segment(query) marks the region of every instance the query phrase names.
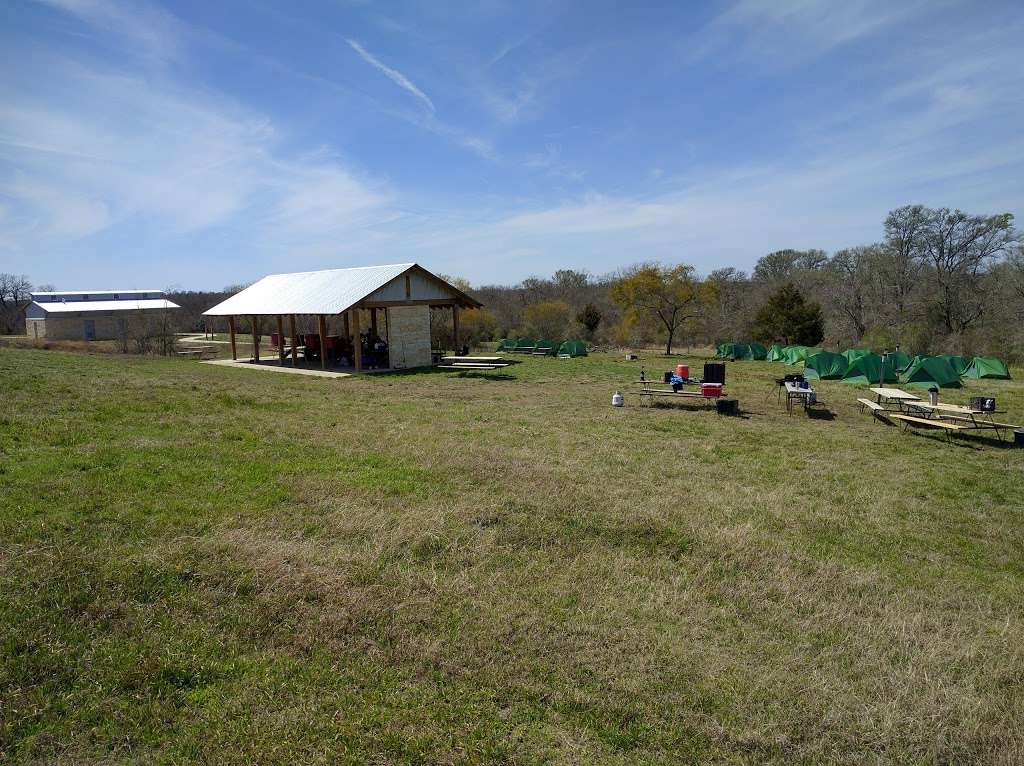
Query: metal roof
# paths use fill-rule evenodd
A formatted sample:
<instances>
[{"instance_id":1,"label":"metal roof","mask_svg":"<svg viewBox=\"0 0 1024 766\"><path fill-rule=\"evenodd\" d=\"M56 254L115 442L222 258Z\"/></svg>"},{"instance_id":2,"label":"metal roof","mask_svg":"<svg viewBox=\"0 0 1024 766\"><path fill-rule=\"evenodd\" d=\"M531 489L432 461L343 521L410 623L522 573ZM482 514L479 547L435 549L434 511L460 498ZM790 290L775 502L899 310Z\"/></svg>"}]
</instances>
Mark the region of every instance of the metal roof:
<instances>
[{"instance_id":1,"label":"metal roof","mask_svg":"<svg viewBox=\"0 0 1024 766\"><path fill-rule=\"evenodd\" d=\"M203 313L215 316L252 315L313 314L336 315L345 311L411 269L422 269L413 263L349 268L269 275ZM452 286L449 286L453 294L473 301Z\"/></svg>"},{"instance_id":2,"label":"metal roof","mask_svg":"<svg viewBox=\"0 0 1024 766\"><path fill-rule=\"evenodd\" d=\"M172 309L181 308L176 303L163 299L134 300L127 299L125 300L97 301L37 302L33 304L47 313L76 313L114 311L126 311Z\"/></svg>"},{"instance_id":3,"label":"metal roof","mask_svg":"<svg viewBox=\"0 0 1024 766\"><path fill-rule=\"evenodd\" d=\"M116 295L124 295L128 296L136 294L146 294L163 295L165 290L159 289L133 289L124 290L83 290L67 291L29 292L34 297L67 297L87 295L91 296Z\"/></svg>"}]
</instances>

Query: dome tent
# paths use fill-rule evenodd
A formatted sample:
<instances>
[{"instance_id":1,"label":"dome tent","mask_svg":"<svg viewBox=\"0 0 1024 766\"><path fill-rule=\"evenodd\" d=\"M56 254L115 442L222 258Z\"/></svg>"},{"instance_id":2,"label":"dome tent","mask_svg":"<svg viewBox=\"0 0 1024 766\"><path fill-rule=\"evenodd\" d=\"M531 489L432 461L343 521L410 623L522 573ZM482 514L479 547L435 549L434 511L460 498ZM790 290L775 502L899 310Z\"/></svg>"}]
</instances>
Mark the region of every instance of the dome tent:
<instances>
[{"instance_id":1,"label":"dome tent","mask_svg":"<svg viewBox=\"0 0 1024 766\"><path fill-rule=\"evenodd\" d=\"M864 349L848 349L842 352L842 355L847 359L848 363L852 363L857 359L872 353L870 350Z\"/></svg>"},{"instance_id":2,"label":"dome tent","mask_svg":"<svg viewBox=\"0 0 1024 766\"><path fill-rule=\"evenodd\" d=\"M587 350L585 344L579 340L570 340L562 343L559 347L557 353L560 358L573 358L581 356L587 356Z\"/></svg>"},{"instance_id":3,"label":"dome tent","mask_svg":"<svg viewBox=\"0 0 1024 766\"><path fill-rule=\"evenodd\" d=\"M536 344L534 354L555 355L560 346L560 342L549 338L541 338L536 341Z\"/></svg>"},{"instance_id":4,"label":"dome tent","mask_svg":"<svg viewBox=\"0 0 1024 766\"><path fill-rule=\"evenodd\" d=\"M825 351L806 357L804 376L809 379L821 379L832 380L842 378L848 367L847 359L841 354Z\"/></svg>"},{"instance_id":5,"label":"dome tent","mask_svg":"<svg viewBox=\"0 0 1024 766\"><path fill-rule=\"evenodd\" d=\"M795 346L787 346L782 349L783 361L788 365L794 365L798 364L805 359L807 347L794 345Z\"/></svg>"},{"instance_id":6,"label":"dome tent","mask_svg":"<svg viewBox=\"0 0 1024 766\"><path fill-rule=\"evenodd\" d=\"M717 355L718 358L733 360L752 359L751 347L745 344L733 343L726 343L718 346Z\"/></svg>"},{"instance_id":7,"label":"dome tent","mask_svg":"<svg viewBox=\"0 0 1024 766\"><path fill-rule=\"evenodd\" d=\"M961 387L959 376L948 362L940 357L924 356L916 356L903 374L903 382L909 386L927 387L936 386L940 388L957 388Z\"/></svg>"},{"instance_id":8,"label":"dome tent","mask_svg":"<svg viewBox=\"0 0 1024 766\"><path fill-rule=\"evenodd\" d=\"M972 363L972 360L963 356L942 354L938 357L946 360L959 376L963 376Z\"/></svg>"},{"instance_id":9,"label":"dome tent","mask_svg":"<svg viewBox=\"0 0 1024 766\"><path fill-rule=\"evenodd\" d=\"M510 337L512 338L503 339L499 342L496 351L511 351L515 349L518 342L518 338Z\"/></svg>"},{"instance_id":10,"label":"dome tent","mask_svg":"<svg viewBox=\"0 0 1024 766\"><path fill-rule=\"evenodd\" d=\"M755 342L751 342L748 346L750 353L749 358L755 360L765 360L767 357L767 349L761 343Z\"/></svg>"},{"instance_id":11,"label":"dome tent","mask_svg":"<svg viewBox=\"0 0 1024 766\"><path fill-rule=\"evenodd\" d=\"M901 372L907 369L911 363L912 359L906 352L897 350L887 354L887 364L891 363L894 369Z\"/></svg>"},{"instance_id":12,"label":"dome tent","mask_svg":"<svg viewBox=\"0 0 1024 766\"><path fill-rule=\"evenodd\" d=\"M784 358L782 353L785 348L780 344L773 344L767 353L767 361L783 361Z\"/></svg>"},{"instance_id":13,"label":"dome tent","mask_svg":"<svg viewBox=\"0 0 1024 766\"><path fill-rule=\"evenodd\" d=\"M964 376L973 379L1004 379L1009 380L1011 377L1005 363L998 359L990 357L974 357L971 363L964 373Z\"/></svg>"},{"instance_id":14,"label":"dome tent","mask_svg":"<svg viewBox=\"0 0 1024 766\"><path fill-rule=\"evenodd\" d=\"M857 358L849 363L846 371L842 378L842 383L865 385L878 384L882 378L882 357L872 352ZM888 356L885 361L884 382L894 382L898 380L896 366Z\"/></svg>"}]
</instances>

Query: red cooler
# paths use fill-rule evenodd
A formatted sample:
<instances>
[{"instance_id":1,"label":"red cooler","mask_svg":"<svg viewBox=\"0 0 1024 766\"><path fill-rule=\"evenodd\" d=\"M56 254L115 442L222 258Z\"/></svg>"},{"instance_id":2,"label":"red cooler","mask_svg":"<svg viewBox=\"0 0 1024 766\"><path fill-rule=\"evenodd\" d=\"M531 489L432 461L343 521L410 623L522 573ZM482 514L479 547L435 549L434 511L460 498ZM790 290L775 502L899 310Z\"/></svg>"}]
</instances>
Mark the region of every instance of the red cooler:
<instances>
[{"instance_id":1,"label":"red cooler","mask_svg":"<svg viewBox=\"0 0 1024 766\"><path fill-rule=\"evenodd\" d=\"M722 394L722 384L716 383L701 383L701 395L705 397L714 398L720 397Z\"/></svg>"},{"instance_id":2,"label":"red cooler","mask_svg":"<svg viewBox=\"0 0 1024 766\"><path fill-rule=\"evenodd\" d=\"M676 374L680 377L685 379L689 378L689 370L688 365L682 364L678 364L676 370Z\"/></svg>"}]
</instances>

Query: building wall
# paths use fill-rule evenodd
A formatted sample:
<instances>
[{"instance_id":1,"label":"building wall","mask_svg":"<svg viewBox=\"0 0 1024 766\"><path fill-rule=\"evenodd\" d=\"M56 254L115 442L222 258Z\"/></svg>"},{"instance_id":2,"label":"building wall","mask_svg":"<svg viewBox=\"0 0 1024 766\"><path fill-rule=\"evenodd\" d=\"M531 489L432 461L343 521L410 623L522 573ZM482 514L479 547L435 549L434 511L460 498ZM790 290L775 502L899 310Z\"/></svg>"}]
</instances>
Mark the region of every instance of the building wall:
<instances>
[{"instance_id":1,"label":"building wall","mask_svg":"<svg viewBox=\"0 0 1024 766\"><path fill-rule=\"evenodd\" d=\"M428 305L418 305L403 307L389 307L387 320L390 363L393 368L405 368L427 366L431 365L430 314Z\"/></svg>"},{"instance_id":2,"label":"building wall","mask_svg":"<svg viewBox=\"0 0 1024 766\"><path fill-rule=\"evenodd\" d=\"M152 312L127 311L123 312L76 313L70 316L50 315L42 319L26 319L27 336L34 339L65 340L86 340L86 321L94 322L95 332L94 340L112 340L120 338L126 332L130 336L141 328L143 324L149 321L159 322L161 311Z\"/></svg>"},{"instance_id":3,"label":"building wall","mask_svg":"<svg viewBox=\"0 0 1024 766\"><path fill-rule=\"evenodd\" d=\"M409 301L449 299L456 297L455 293L416 271L408 272L410 288ZM407 299L405 287L406 283L406 275L401 275L367 297L366 301L403 301Z\"/></svg>"}]
</instances>

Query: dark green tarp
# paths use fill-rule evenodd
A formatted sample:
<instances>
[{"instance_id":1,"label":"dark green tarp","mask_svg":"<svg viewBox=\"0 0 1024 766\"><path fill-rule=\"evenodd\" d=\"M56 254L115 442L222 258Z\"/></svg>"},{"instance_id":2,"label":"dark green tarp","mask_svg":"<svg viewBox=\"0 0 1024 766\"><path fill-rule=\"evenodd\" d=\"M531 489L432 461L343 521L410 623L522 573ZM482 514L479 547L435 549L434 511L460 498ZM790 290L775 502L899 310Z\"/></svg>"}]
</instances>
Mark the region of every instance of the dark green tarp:
<instances>
[{"instance_id":1,"label":"dark green tarp","mask_svg":"<svg viewBox=\"0 0 1024 766\"><path fill-rule=\"evenodd\" d=\"M869 353L859 357L848 364L848 368L842 378L843 383L866 385L877 385L882 379L882 357L870 351ZM897 382L897 370L891 359L887 358L885 362L884 382Z\"/></svg>"},{"instance_id":2,"label":"dark green tarp","mask_svg":"<svg viewBox=\"0 0 1024 766\"><path fill-rule=\"evenodd\" d=\"M841 354L825 351L806 357L804 376L811 379L821 379L830 380L842 378L848 367L848 360Z\"/></svg>"},{"instance_id":3,"label":"dark green tarp","mask_svg":"<svg viewBox=\"0 0 1024 766\"><path fill-rule=\"evenodd\" d=\"M960 377L946 360L940 357L924 356L916 356L903 375L903 381L907 386L928 387L934 385L940 388L961 388Z\"/></svg>"},{"instance_id":4,"label":"dark green tarp","mask_svg":"<svg viewBox=\"0 0 1024 766\"><path fill-rule=\"evenodd\" d=\"M558 355L561 357L572 357L587 356L587 351L586 346L582 341L576 340L562 342L558 349Z\"/></svg>"},{"instance_id":5,"label":"dark green tarp","mask_svg":"<svg viewBox=\"0 0 1024 766\"><path fill-rule=\"evenodd\" d=\"M887 363L892 365L894 369L901 372L907 369L912 361L911 357L904 351L896 351L888 353L887 357Z\"/></svg>"},{"instance_id":6,"label":"dark green tarp","mask_svg":"<svg viewBox=\"0 0 1024 766\"><path fill-rule=\"evenodd\" d=\"M767 361L783 361L784 359L782 352L784 348L781 344L773 344L768 351L767 356Z\"/></svg>"},{"instance_id":7,"label":"dark green tarp","mask_svg":"<svg viewBox=\"0 0 1024 766\"><path fill-rule=\"evenodd\" d=\"M848 349L842 352L842 355L847 359L848 363L852 363L857 359L872 353L870 350L864 349Z\"/></svg>"},{"instance_id":8,"label":"dark green tarp","mask_svg":"<svg viewBox=\"0 0 1024 766\"><path fill-rule=\"evenodd\" d=\"M965 371L963 376L974 379L1010 379L1010 375L1006 364L997 358L987 357L974 357L973 361Z\"/></svg>"},{"instance_id":9,"label":"dark green tarp","mask_svg":"<svg viewBox=\"0 0 1024 766\"><path fill-rule=\"evenodd\" d=\"M510 351L515 349L517 345L518 339L516 338L506 338L508 339L503 339L499 342L496 351Z\"/></svg>"},{"instance_id":10,"label":"dark green tarp","mask_svg":"<svg viewBox=\"0 0 1024 766\"><path fill-rule=\"evenodd\" d=\"M767 357L767 349L762 344L755 342L751 342L748 346L750 353L750 358L754 360L765 360Z\"/></svg>"},{"instance_id":11,"label":"dark green tarp","mask_svg":"<svg viewBox=\"0 0 1024 766\"><path fill-rule=\"evenodd\" d=\"M945 359L959 376L963 376L972 363L972 360L964 356L952 355L939 355L939 358Z\"/></svg>"}]
</instances>

